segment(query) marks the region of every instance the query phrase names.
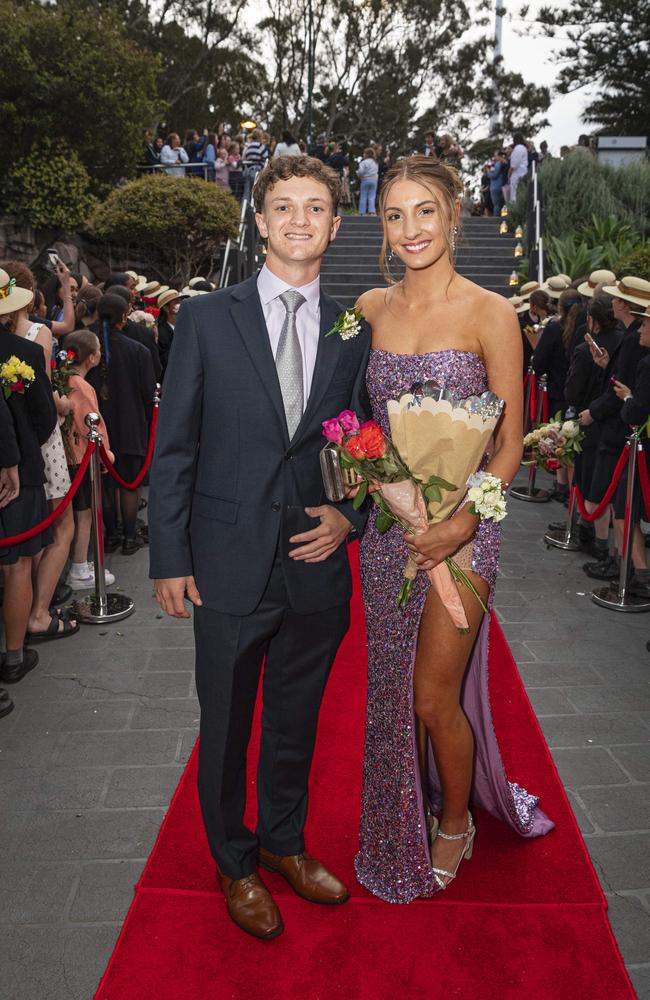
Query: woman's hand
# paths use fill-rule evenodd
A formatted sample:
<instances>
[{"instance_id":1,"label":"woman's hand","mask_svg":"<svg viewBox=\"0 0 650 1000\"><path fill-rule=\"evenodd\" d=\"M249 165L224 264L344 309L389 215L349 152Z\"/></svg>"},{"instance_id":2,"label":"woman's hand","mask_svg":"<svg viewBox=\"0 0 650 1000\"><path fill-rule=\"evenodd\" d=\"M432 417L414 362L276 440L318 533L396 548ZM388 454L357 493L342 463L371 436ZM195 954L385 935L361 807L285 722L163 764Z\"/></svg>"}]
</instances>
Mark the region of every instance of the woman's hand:
<instances>
[{"instance_id":1,"label":"woman's hand","mask_svg":"<svg viewBox=\"0 0 650 1000\"><path fill-rule=\"evenodd\" d=\"M609 363L610 357L607 351L603 347L598 350L598 346L594 343L587 341L592 358L595 364L602 369L605 369Z\"/></svg>"},{"instance_id":2,"label":"woman's hand","mask_svg":"<svg viewBox=\"0 0 650 1000\"><path fill-rule=\"evenodd\" d=\"M589 426L595 422L588 408L579 413L578 420L581 426Z\"/></svg>"},{"instance_id":3,"label":"woman's hand","mask_svg":"<svg viewBox=\"0 0 650 1000\"><path fill-rule=\"evenodd\" d=\"M405 540L411 556L419 569L428 570L432 569L454 553L471 537L462 524L457 523L458 517L444 522L430 525L425 532L418 534L405 533Z\"/></svg>"},{"instance_id":4,"label":"woman's hand","mask_svg":"<svg viewBox=\"0 0 650 1000\"><path fill-rule=\"evenodd\" d=\"M619 381L614 379L613 384L614 392L619 399L624 400L628 397L632 395L631 389Z\"/></svg>"}]
</instances>

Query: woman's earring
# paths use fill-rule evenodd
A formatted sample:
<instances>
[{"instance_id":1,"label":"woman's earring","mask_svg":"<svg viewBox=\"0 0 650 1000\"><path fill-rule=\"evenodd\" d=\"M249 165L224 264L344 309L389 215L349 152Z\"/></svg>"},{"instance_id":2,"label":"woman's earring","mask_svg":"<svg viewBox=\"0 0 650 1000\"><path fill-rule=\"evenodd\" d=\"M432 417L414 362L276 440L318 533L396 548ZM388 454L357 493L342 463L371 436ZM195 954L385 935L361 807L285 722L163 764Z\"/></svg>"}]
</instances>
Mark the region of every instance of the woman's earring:
<instances>
[{"instance_id":1,"label":"woman's earring","mask_svg":"<svg viewBox=\"0 0 650 1000\"><path fill-rule=\"evenodd\" d=\"M450 243L451 243L451 247L452 255L456 253L458 227L454 226L452 231Z\"/></svg>"},{"instance_id":2,"label":"woman's earring","mask_svg":"<svg viewBox=\"0 0 650 1000\"><path fill-rule=\"evenodd\" d=\"M394 253L391 247L385 255L385 264L389 277L393 278L391 270L391 264L394 259Z\"/></svg>"}]
</instances>

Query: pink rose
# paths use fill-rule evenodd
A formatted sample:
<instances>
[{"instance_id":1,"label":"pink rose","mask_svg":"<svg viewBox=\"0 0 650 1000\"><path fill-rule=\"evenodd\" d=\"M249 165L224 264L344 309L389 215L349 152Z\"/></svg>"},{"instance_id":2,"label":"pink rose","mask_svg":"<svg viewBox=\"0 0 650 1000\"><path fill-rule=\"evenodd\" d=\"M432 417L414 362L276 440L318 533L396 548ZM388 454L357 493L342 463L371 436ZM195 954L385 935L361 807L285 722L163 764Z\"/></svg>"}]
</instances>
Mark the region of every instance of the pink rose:
<instances>
[{"instance_id":1,"label":"pink rose","mask_svg":"<svg viewBox=\"0 0 650 1000\"><path fill-rule=\"evenodd\" d=\"M323 434L329 442L339 445L342 443L344 434L343 433L343 429L338 419L335 418L322 422L323 430Z\"/></svg>"},{"instance_id":2,"label":"pink rose","mask_svg":"<svg viewBox=\"0 0 650 1000\"><path fill-rule=\"evenodd\" d=\"M339 415L337 419L340 424L345 435L348 435L357 432L360 428L358 417L352 410L344 410Z\"/></svg>"}]
</instances>

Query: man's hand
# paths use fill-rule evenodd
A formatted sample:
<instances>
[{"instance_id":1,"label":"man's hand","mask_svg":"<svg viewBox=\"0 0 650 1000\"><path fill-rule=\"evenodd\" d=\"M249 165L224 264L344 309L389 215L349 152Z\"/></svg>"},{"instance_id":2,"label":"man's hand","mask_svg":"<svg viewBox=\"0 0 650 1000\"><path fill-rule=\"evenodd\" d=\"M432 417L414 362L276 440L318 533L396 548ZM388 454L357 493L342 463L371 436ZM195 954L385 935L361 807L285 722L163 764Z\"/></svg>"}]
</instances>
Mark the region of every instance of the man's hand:
<instances>
[{"instance_id":1,"label":"man's hand","mask_svg":"<svg viewBox=\"0 0 650 1000\"><path fill-rule=\"evenodd\" d=\"M4 508L11 502L18 497L20 490L20 482L17 466L0 469L0 508Z\"/></svg>"},{"instance_id":2,"label":"man's hand","mask_svg":"<svg viewBox=\"0 0 650 1000\"><path fill-rule=\"evenodd\" d=\"M594 421L589 409L585 409L578 414L578 420L581 426L590 426Z\"/></svg>"},{"instance_id":3,"label":"man's hand","mask_svg":"<svg viewBox=\"0 0 650 1000\"><path fill-rule=\"evenodd\" d=\"M308 507L304 509L308 516L320 520L320 524L315 528L307 532L293 536L289 540L291 544L306 543L289 552L290 557L297 561L303 561L307 563L315 563L324 561L332 555L345 539L351 530L352 526L348 519L337 509L328 505L316 507Z\"/></svg>"},{"instance_id":4,"label":"man's hand","mask_svg":"<svg viewBox=\"0 0 650 1000\"><path fill-rule=\"evenodd\" d=\"M156 598L162 610L172 617L190 619L190 612L185 608L184 601L185 595L196 607L203 606L193 575L188 577L167 578L154 581L154 589Z\"/></svg>"}]
</instances>

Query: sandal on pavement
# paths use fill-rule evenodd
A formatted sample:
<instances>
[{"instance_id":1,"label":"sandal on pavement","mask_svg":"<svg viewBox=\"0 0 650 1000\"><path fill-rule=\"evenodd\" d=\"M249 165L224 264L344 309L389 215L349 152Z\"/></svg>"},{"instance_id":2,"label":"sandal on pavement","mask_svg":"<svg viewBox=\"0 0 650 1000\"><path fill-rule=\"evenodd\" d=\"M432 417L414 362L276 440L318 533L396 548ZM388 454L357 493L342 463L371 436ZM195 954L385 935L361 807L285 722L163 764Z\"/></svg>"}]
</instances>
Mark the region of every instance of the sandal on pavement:
<instances>
[{"instance_id":1,"label":"sandal on pavement","mask_svg":"<svg viewBox=\"0 0 650 1000\"><path fill-rule=\"evenodd\" d=\"M26 640L30 644L55 640L68 637L77 633L80 628L79 623L73 625L67 616L50 614L50 622L45 632L27 633Z\"/></svg>"}]
</instances>

